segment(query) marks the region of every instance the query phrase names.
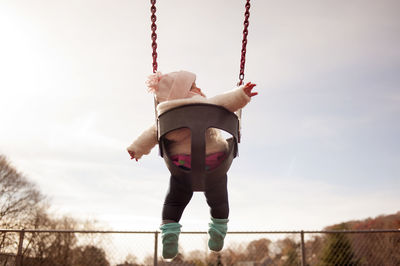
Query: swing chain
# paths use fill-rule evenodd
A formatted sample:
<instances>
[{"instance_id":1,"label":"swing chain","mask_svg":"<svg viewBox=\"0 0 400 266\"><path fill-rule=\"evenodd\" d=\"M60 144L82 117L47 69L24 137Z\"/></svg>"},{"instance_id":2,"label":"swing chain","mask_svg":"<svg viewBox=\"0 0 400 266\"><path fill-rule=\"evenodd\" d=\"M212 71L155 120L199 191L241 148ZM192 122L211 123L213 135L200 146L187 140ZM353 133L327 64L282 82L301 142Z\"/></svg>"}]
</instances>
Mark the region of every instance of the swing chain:
<instances>
[{"instance_id":1,"label":"swing chain","mask_svg":"<svg viewBox=\"0 0 400 266\"><path fill-rule=\"evenodd\" d=\"M246 2L245 9L245 13L244 28L243 33L242 48L241 52L240 69L239 79L238 86L242 85L243 84L245 65L246 57L246 53L247 39L249 22L250 12L249 13L250 7L250 0L247 0Z\"/></svg>"},{"instance_id":2,"label":"swing chain","mask_svg":"<svg viewBox=\"0 0 400 266\"><path fill-rule=\"evenodd\" d=\"M151 22L152 20L151 28L152 32L151 36L152 42L152 55L153 61L152 65L153 69L153 73L156 73L157 71L158 66L157 59L158 54L157 53L157 41L156 43L157 38L156 29L157 29L156 20L157 20L156 13L156 8L155 3L156 5L156 0L150 0L151 4Z\"/></svg>"},{"instance_id":3,"label":"swing chain","mask_svg":"<svg viewBox=\"0 0 400 266\"><path fill-rule=\"evenodd\" d=\"M156 0L150 0L151 4L151 23L152 21L151 28L152 32L151 36L152 42L152 55L153 61L152 65L153 69L153 74L157 72L158 65L157 60L158 53L157 55L157 41L156 43L157 38L156 29L157 29L156 20L157 20L156 13ZM154 95L154 100L155 118L157 130L157 141L159 137L159 128L158 121L157 108L158 103L155 96Z\"/></svg>"}]
</instances>

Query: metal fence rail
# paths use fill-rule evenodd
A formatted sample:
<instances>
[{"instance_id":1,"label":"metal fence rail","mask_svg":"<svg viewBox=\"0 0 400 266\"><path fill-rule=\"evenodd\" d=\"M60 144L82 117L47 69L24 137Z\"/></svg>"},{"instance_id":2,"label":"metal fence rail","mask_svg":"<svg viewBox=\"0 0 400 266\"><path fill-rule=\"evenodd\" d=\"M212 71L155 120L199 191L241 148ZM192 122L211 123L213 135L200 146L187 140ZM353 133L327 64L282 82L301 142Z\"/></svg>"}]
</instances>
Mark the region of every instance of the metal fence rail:
<instances>
[{"instance_id":1,"label":"metal fence rail","mask_svg":"<svg viewBox=\"0 0 400 266\"><path fill-rule=\"evenodd\" d=\"M160 231L114 231L82 230L60 230L0 229L0 265L6 266L10 265L49 266L59 265L72 266L100 266L179 265L185 266L218 265L252 266L271 265L283 266L300 265L304 266L325 265L385 265L389 266L400 265L400 230L342 230L308 231L271 231L229 232L226 237L224 249L218 253L209 251L207 247L208 236L206 232L182 232L179 241L179 254L172 260L163 260L161 256L160 237Z\"/></svg>"}]
</instances>

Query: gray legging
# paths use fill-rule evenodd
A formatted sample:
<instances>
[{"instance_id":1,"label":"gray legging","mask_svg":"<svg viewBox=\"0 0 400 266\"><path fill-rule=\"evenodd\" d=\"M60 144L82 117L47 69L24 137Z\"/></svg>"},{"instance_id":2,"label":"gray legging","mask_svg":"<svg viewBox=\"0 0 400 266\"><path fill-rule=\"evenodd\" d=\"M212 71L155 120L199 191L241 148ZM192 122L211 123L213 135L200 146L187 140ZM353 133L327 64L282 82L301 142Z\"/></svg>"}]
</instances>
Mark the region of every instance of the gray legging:
<instances>
[{"instance_id":1,"label":"gray legging","mask_svg":"<svg viewBox=\"0 0 400 266\"><path fill-rule=\"evenodd\" d=\"M162 220L172 220L176 222L180 221L183 212L185 208L190 201L193 195L189 178L172 176L171 175L169 188L165 199L162 214ZM216 179L215 183L207 187L204 193L208 204L210 207L211 216L214 218L223 219L227 219L229 215L229 207L227 187L227 175Z\"/></svg>"}]
</instances>

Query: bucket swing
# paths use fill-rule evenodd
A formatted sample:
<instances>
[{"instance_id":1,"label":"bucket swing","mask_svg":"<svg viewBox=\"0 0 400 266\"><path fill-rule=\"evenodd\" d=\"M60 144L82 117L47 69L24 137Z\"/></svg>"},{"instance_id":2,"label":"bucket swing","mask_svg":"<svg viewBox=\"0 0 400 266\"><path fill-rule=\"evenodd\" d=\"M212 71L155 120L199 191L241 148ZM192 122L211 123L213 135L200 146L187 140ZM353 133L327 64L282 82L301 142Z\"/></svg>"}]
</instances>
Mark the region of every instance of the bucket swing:
<instances>
[{"instance_id":1,"label":"bucket swing","mask_svg":"<svg viewBox=\"0 0 400 266\"><path fill-rule=\"evenodd\" d=\"M160 155L164 160L169 170L174 177L190 179L192 191L204 191L213 183L218 181L217 179L225 176L231 165L234 158L238 156L238 144L240 141L240 131L241 109L235 113L229 111L222 106L204 103L195 103L179 106L171 109L158 116L156 107L158 103L155 97L154 99L155 113L157 129L157 137L160 151ZM168 154L168 140L165 138L168 133L181 128L188 128L191 132L191 169L184 169L174 164ZM208 171L205 164L206 150L205 131L210 128L217 128L228 133L232 136L227 139L228 145L228 149L225 160L216 168ZM245 65L246 50L250 11L250 0L246 0L244 25L241 54L239 78L238 86L243 84ZM157 36L156 31L157 27L156 22L156 0L150 0L151 4L151 29L153 68L153 73L157 72L158 65L157 60Z\"/></svg>"}]
</instances>

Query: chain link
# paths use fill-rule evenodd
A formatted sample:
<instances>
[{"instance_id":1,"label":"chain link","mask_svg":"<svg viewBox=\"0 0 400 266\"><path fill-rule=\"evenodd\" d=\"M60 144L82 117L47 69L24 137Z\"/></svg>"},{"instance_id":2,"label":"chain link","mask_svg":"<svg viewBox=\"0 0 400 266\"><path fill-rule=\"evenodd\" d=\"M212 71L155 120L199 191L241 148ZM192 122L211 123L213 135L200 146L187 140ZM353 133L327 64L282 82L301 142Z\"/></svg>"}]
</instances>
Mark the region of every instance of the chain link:
<instances>
[{"instance_id":1,"label":"chain link","mask_svg":"<svg viewBox=\"0 0 400 266\"><path fill-rule=\"evenodd\" d=\"M245 67L246 55L247 38L248 34L248 30L250 13L249 11L250 9L250 0L247 0L246 2L245 9L245 13L244 28L243 33L242 48L241 52L240 69L238 86L242 85L243 83Z\"/></svg>"},{"instance_id":2,"label":"chain link","mask_svg":"<svg viewBox=\"0 0 400 266\"><path fill-rule=\"evenodd\" d=\"M156 73L157 71L158 66L157 59L158 54L157 53L157 41L156 43L157 38L156 29L157 29L156 20L157 20L156 13L156 8L155 3L156 5L156 0L150 0L151 4L151 22L152 20L151 28L152 32L151 36L152 42L152 55L153 61L152 65L153 69L153 73Z\"/></svg>"}]
</instances>

